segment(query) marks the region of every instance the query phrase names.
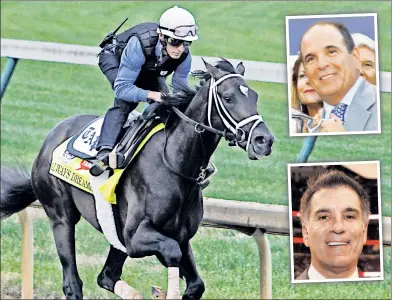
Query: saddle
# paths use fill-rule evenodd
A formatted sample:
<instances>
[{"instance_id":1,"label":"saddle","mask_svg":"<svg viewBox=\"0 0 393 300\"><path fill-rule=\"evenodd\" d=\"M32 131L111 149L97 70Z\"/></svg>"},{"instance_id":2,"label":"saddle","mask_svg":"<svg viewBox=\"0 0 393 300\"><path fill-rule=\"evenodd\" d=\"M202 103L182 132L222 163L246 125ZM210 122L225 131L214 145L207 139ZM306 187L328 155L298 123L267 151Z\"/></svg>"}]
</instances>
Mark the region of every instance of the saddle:
<instances>
[{"instance_id":1,"label":"saddle","mask_svg":"<svg viewBox=\"0 0 393 300\"><path fill-rule=\"evenodd\" d=\"M109 166L113 169L124 169L130 162L137 148L150 131L161 122L159 117L154 112L156 108L155 106L147 108L143 114L135 111L131 112L123 128L124 134L120 141L109 155ZM67 145L67 150L69 154L80 158L94 165L97 161L97 152L95 148L98 142L104 117L99 117L90 123L78 134L71 138ZM98 170L102 172L105 170Z\"/></svg>"}]
</instances>

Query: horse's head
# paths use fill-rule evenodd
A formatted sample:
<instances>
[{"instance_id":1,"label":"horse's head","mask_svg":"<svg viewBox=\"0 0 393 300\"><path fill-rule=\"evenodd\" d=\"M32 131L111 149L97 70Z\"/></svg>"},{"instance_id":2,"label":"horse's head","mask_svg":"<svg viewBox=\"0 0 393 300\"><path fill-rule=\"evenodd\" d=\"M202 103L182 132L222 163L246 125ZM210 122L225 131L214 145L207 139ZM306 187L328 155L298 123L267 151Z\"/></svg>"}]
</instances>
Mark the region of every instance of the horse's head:
<instances>
[{"instance_id":1,"label":"horse's head","mask_svg":"<svg viewBox=\"0 0 393 300\"><path fill-rule=\"evenodd\" d=\"M242 63L239 63L235 69L228 61L222 60L215 66L204 61L207 71L211 75L210 84L208 106L208 121L210 126L219 129L226 129L232 132L234 138L234 142L242 148L247 151L250 159L260 159L271 154L274 138L260 115L258 114L257 107L258 94L248 86L243 77L245 69Z\"/></svg>"}]
</instances>

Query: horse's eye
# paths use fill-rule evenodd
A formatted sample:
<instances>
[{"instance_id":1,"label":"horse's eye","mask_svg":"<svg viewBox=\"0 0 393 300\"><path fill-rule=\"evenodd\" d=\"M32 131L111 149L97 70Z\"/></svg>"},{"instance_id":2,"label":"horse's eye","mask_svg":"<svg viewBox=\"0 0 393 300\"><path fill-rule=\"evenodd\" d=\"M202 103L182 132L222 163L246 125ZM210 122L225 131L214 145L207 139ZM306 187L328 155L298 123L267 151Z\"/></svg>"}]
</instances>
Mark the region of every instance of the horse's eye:
<instances>
[{"instance_id":1,"label":"horse's eye","mask_svg":"<svg viewBox=\"0 0 393 300\"><path fill-rule=\"evenodd\" d=\"M232 103L233 102L231 98L225 97L223 98L225 102L230 103Z\"/></svg>"}]
</instances>

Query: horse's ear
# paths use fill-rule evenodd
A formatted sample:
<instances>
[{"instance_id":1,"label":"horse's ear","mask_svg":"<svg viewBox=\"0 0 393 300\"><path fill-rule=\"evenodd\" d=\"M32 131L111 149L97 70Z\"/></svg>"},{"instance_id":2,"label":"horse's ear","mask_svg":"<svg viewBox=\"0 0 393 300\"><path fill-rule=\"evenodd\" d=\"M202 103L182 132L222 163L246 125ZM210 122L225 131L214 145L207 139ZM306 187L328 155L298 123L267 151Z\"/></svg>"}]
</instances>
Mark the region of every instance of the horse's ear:
<instances>
[{"instance_id":1,"label":"horse's ear","mask_svg":"<svg viewBox=\"0 0 393 300\"><path fill-rule=\"evenodd\" d=\"M208 73L216 80L223 76L223 71L222 73L219 69L208 63L202 58L202 59L204 63Z\"/></svg>"},{"instance_id":2,"label":"horse's ear","mask_svg":"<svg viewBox=\"0 0 393 300\"><path fill-rule=\"evenodd\" d=\"M241 62L237 65L236 70L236 72L241 75L244 76L245 70L245 68L242 62Z\"/></svg>"}]
</instances>

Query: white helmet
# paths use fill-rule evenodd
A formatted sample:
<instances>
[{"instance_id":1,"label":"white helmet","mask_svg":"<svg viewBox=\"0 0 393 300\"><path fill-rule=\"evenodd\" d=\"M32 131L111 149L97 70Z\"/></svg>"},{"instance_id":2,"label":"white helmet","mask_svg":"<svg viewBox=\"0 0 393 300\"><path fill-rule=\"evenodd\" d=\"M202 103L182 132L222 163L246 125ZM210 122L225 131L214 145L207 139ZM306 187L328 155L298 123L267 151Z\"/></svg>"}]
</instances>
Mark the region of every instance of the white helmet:
<instances>
[{"instance_id":1,"label":"white helmet","mask_svg":"<svg viewBox=\"0 0 393 300\"><path fill-rule=\"evenodd\" d=\"M195 22L195 20L191 13L184 9L177 6L172 7L167 10L161 15L158 26L157 32L170 37L186 41L194 41L198 39L198 35L197 34L198 28Z\"/></svg>"}]
</instances>

